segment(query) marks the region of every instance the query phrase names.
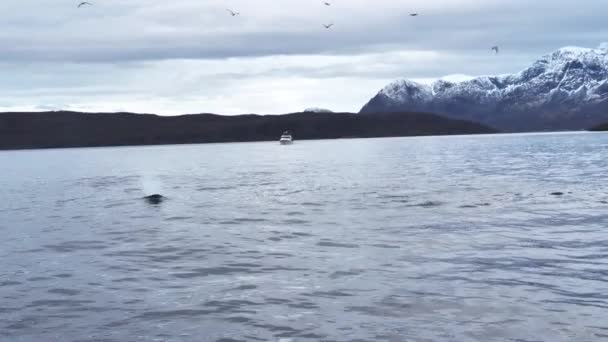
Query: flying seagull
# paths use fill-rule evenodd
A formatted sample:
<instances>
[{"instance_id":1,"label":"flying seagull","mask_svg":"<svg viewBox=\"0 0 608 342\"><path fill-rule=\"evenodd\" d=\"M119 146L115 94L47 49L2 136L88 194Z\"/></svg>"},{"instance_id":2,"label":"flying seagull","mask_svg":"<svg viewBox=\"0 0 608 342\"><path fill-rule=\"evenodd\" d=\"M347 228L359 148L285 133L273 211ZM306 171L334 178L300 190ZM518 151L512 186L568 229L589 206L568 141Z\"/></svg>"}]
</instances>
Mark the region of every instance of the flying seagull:
<instances>
[{"instance_id":1,"label":"flying seagull","mask_svg":"<svg viewBox=\"0 0 608 342\"><path fill-rule=\"evenodd\" d=\"M235 12L229 9L225 9L230 13L230 15L234 17L235 16L241 15L240 14L239 12Z\"/></svg>"},{"instance_id":2,"label":"flying seagull","mask_svg":"<svg viewBox=\"0 0 608 342\"><path fill-rule=\"evenodd\" d=\"M416 17L420 14L416 13L410 13L409 16L414 17Z\"/></svg>"},{"instance_id":3,"label":"flying seagull","mask_svg":"<svg viewBox=\"0 0 608 342\"><path fill-rule=\"evenodd\" d=\"M499 52L499 48L498 46L494 46L490 49L494 51L495 51L496 54L500 53Z\"/></svg>"},{"instance_id":4,"label":"flying seagull","mask_svg":"<svg viewBox=\"0 0 608 342\"><path fill-rule=\"evenodd\" d=\"M92 3L88 2L82 2L78 4L77 8L79 8L85 5L93 5Z\"/></svg>"},{"instance_id":5,"label":"flying seagull","mask_svg":"<svg viewBox=\"0 0 608 342\"><path fill-rule=\"evenodd\" d=\"M330 29L334 24L333 23L329 24L325 25L327 24L323 24L323 25L326 29Z\"/></svg>"},{"instance_id":6,"label":"flying seagull","mask_svg":"<svg viewBox=\"0 0 608 342\"><path fill-rule=\"evenodd\" d=\"M327 6L331 6L331 3L327 2L325 2L323 3Z\"/></svg>"}]
</instances>

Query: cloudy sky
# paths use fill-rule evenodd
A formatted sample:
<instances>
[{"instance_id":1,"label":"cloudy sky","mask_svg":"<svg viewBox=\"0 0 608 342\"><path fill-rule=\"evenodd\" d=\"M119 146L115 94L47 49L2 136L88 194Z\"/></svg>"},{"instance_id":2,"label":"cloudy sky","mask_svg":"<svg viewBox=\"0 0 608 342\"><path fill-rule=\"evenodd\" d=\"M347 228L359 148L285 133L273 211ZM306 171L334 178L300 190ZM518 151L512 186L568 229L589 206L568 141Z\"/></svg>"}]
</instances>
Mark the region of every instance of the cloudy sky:
<instances>
[{"instance_id":1,"label":"cloudy sky","mask_svg":"<svg viewBox=\"0 0 608 342\"><path fill-rule=\"evenodd\" d=\"M0 5L0 111L65 109L91 111L128 111L166 114L213 112L227 114L250 113L282 113L302 110L308 107L323 107L338 111L356 111L386 83L400 77L426 81L452 74L478 75L517 72L541 55L567 45L595 47L608 39L608 26L605 19L608 8L607 0L329 0L333 6L325 6L321 0L90 0L94 5L77 9L78 0L1 0ZM489 49L494 45L501 45L501 53L495 56ZM241 16L231 17L225 8L240 12ZM410 12L420 12L420 17L409 17ZM335 23L328 31L321 24Z\"/></svg>"}]
</instances>

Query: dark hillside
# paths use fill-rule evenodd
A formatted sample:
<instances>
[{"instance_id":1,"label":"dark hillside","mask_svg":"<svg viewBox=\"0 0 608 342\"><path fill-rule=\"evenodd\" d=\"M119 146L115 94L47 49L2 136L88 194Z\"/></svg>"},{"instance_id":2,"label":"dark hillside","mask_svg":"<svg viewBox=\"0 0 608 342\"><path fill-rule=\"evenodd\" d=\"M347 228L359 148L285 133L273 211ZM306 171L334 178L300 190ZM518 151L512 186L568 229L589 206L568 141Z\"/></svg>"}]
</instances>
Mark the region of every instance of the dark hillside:
<instances>
[{"instance_id":1,"label":"dark hillside","mask_svg":"<svg viewBox=\"0 0 608 342\"><path fill-rule=\"evenodd\" d=\"M277 140L283 131L290 130L293 134L295 140L316 139L385 137L400 136L494 133L496 131L483 125L465 121L445 118L431 114L419 113L398 113L369 116L347 113L297 113L281 115L254 115L224 116L209 114L174 116L161 116L146 114L116 113L41 112L39 113L0 113L0 149L54 148L135 145L235 142Z\"/></svg>"}]
</instances>

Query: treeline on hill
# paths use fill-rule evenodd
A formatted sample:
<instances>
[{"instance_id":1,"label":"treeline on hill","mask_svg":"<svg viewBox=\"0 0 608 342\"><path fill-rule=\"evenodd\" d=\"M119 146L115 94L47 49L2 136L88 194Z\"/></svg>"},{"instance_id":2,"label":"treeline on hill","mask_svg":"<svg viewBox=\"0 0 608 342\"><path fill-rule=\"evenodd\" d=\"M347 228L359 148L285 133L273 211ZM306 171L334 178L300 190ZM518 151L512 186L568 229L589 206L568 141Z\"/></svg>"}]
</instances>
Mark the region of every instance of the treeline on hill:
<instances>
[{"instance_id":1,"label":"treeline on hill","mask_svg":"<svg viewBox=\"0 0 608 342\"><path fill-rule=\"evenodd\" d=\"M205 114L174 116L161 116L146 114L120 113L84 113L59 111L54 112L20 113L0 113L0 149L58 148L75 147L203 143L260 141L277 140L283 131L288 130L292 132L295 140L318 139L381 137L405 136L494 133L494 129L472 122L450 119L431 114L421 113L401 113L366 115L347 113L297 113L281 115L250 115L228 116Z\"/></svg>"}]
</instances>

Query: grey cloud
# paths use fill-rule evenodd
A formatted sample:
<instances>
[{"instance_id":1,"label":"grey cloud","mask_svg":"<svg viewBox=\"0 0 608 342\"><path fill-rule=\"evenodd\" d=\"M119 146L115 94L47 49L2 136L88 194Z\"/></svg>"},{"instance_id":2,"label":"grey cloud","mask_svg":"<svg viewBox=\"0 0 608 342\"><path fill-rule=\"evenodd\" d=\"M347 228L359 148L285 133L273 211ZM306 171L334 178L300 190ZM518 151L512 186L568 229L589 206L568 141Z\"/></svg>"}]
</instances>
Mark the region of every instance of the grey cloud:
<instances>
[{"instance_id":1,"label":"grey cloud","mask_svg":"<svg viewBox=\"0 0 608 342\"><path fill-rule=\"evenodd\" d=\"M83 62L112 62L184 58L195 59L259 56L282 54L352 54L363 53L389 45L399 49L430 50L452 52L483 49L498 43L519 52L537 52L550 50L563 45L596 45L608 32L602 15L607 7L606 2L595 0L583 0L576 3L539 0L533 2L517 0L513 1L475 2L454 0L464 7L433 8L425 12L423 3L415 7L421 9L421 17L411 18L407 15L414 6L404 4L388 8L385 16L376 14L368 16L364 12L348 13L349 3L345 2L330 15L318 15L326 9L320 8L304 13L292 23L279 18L286 12L279 12L276 19L264 16L264 8L253 8L251 13L244 13L245 19L227 17L220 6L172 5L167 1L162 8L159 1L135 2L128 7L111 0L107 6L96 5L96 8L77 11L68 6L58 6L56 1L49 11L58 17L54 19L44 10L49 2L36 1L37 6L12 6L12 11L19 14L17 19L0 24L0 44L3 48L0 60L60 61ZM331 30L324 30L320 24L326 21L336 22L336 26ZM381 7L384 1L370 1L370 6ZM256 15L260 15L260 24L256 26ZM191 12L199 10L200 15ZM349 14L341 17L343 11Z\"/></svg>"},{"instance_id":2,"label":"grey cloud","mask_svg":"<svg viewBox=\"0 0 608 342\"><path fill-rule=\"evenodd\" d=\"M499 74L519 71L541 55L564 45L594 47L608 38L608 28L604 18L608 5L604 0L557 1L551 0L336 0L330 10L315 0L179 0L97 0L94 6L79 11L69 0L2 0L0 4L0 108L28 108L119 109L170 113L212 111L236 113L246 111L282 112L314 106L327 107L337 110L356 110L386 82L403 77L420 79L440 77L447 74ZM224 10L232 6L243 14L233 19ZM496 56L489 50L492 45L501 45L501 53ZM335 22L331 30L323 29L321 23ZM338 97L331 92L338 87L345 90ZM419 12L421 17L409 18L409 12Z\"/></svg>"}]
</instances>

